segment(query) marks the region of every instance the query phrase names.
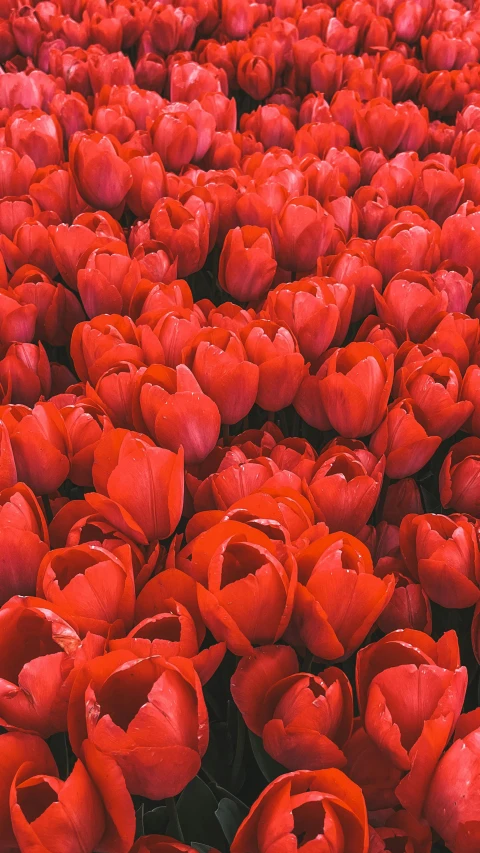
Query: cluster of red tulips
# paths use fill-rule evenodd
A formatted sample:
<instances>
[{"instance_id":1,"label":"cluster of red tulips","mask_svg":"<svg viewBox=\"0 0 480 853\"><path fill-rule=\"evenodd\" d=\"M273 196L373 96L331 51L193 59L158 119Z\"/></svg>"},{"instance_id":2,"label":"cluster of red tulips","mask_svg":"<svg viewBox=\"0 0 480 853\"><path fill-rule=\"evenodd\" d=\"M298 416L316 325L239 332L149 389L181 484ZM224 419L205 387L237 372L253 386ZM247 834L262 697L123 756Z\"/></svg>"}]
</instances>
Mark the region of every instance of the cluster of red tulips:
<instances>
[{"instance_id":1,"label":"cluster of red tulips","mask_svg":"<svg viewBox=\"0 0 480 853\"><path fill-rule=\"evenodd\" d=\"M0 849L4 853L361 853L480 853L480 0L25 0L0 0Z\"/></svg>"}]
</instances>

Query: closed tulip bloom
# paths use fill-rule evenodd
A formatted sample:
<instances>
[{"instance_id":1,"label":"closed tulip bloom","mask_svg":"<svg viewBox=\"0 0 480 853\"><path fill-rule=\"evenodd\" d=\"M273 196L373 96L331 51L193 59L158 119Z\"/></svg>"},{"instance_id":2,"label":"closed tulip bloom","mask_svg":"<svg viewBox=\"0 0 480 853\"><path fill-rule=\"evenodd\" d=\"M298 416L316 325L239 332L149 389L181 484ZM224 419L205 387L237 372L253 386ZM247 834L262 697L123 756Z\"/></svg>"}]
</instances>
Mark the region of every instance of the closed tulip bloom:
<instances>
[{"instance_id":1,"label":"closed tulip bloom","mask_svg":"<svg viewBox=\"0 0 480 853\"><path fill-rule=\"evenodd\" d=\"M274 56L264 57L247 51L242 56L237 67L237 80L239 87L256 100L263 100L270 95L274 87L276 66Z\"/></svg>"},{"instance_id":2,"label":"closed tulip bloom","mask_svg":"<svg viewBox=\"0 0 480 853\"><path fill-rule=\"evenodd\" d=\"M399 221L393 221L383 229L377 240L375 250L375 260L384 277L384 281L389 281L392 277L406 269L431 271L437 267L440 257L439 243L440 229L436 224L434 229L430 229L419 224L411 224Z\"/></svg>"},{"instance_id":3,"label":"closed tulip bloom","mask_svg":"<svg viewBox=\"0 0 480 853\"><path fill-rule=\"evenodd\" d=\"M367 853L369 847L367 813L361 789L338 769L317 771L299 770L280 776L266 787L251 808L249 813L239 828L231 845L231 853L266 853L274 845L299 850L319 844L327 845L333 853L351 851L357 853Z\"/></svg>"},{"instance_id":4,"label":"closed tulip bloom","mask_svg":"<svg viewBox=\"0 0 480 853\"><path fill-rule=\"evenodd\" d=\"M444 439L448 438L456 432L473 412L473 403L467 400L460 400L461 375L456 364L451 358L432 355L416 365L414 363L410 372L405 378L400 377L398 392L399 396L411 398L418 411L426 432L430 435L437 435Z\"/></svg>"},{"instance_id":5,"label":"closed tulip bloom","mask_svg":"<svg viewBox=\"0 0 480 853\"><path fill-rule=\"evenodd\" d=\"M469 265L476 281L480 274L480 262L478 252L480 241L480 212L475 211L463 215L456 213L446 219L442 226L440 249L442 259L450 259L457 263Z\"/></svg>"},{"instance_id":6,"label":"closed tulip bloom","mask_svg":"<svg viewBox=\"0 0 480 853\"><path fill-rule=\"evenodd\" d=\"M0 558L0 604L5 603L13 594L28 595L34 594L39 565L49 547L47 524L39 504L31 490L22 482L2 490L0 494L0 528L3 546Z\"/></svg>"},{"instance_id":7,"label":"closed tulip bloom","mask_svg":"<svg viewBox=\"0 0 480 853\"><path fill-rule=\"evenodd\" d=\"M391 324L401 332L403 336L415 341L424 341L433 330L447 309L448 299L446 292L437 290L429 276L407 271L393 277L382 294L375 291L374 295L378 314L383 321Z\"/></svg>"},{"instance_id":8,"label":"closed tulip bloom","mask_svg":"<svg viewBox=\"0 0 480 853\"><path fill-rule=\"evenodd\" d=\"M171 113L163 113L158 116L152 126L151 131L154 150L158 153L166 169L177 172L194 159L198 143L198 133L192 118L184 111L177 114Z\"/></svg>"},{"instance_id":9,"label":"closed tulip bloom","mask_svg":"<svg viewBox=\"0 0 480 853\"><path fill-rule=\"evenodd\" d=\"M366 802L367 808L372 811L396 808L400 804L394 790L401 779L402 773L378 747L365 731L359 719L356 719L354 732L343 748L347 759L347 764L344 771L353 782L360 786ZM368 853L372 853L371 848Z\"/></svg>"},{"instance_id":10,"label":"closed tulip bloom","mask_svg":"<svg viewBox=\"0 0 480 853\"><path fill-rule=\"evenodd\" d=\"M117 762L123 774L130 793L156 800L178 794L197 773L208 744L208 717L199 679L190 660L178 657L170 661L158 655L140 659L126 649L112 652L87 664L78 674L73 687L69 710L69 734L73 749L81 756L85 737L100 751Z\"/></svg>"},{"instance_id":11,"label":"closed tulip bloom","mask_svg":"<svg viewBox=\"0 0 480 853\"><path fill-rule=\"evenodd\" d=\"M473 524L462 515L447 516L431 514L417 515L406 515L400 526L400 548L410 575L420 583L431 600L443 606L458 608L469 607L476 603L480 596L479 582L480 574L480 558L476 532Z\"/></svg>"},{"instance_id":12,"label":"closed tulip bloom","mask_svg":"<svg viewBox=\"0 0 480 853\"><path fill-rule=\"evenodd\" d=\"M335 223L333 217L325 211L317 201L308 196L301 196L287 201L279 216L273 231L273 237L277 259L281 268L296 271L302 271L309 272L315 270L318 258L326 253L332 237Z\"/></svg>"},{"instance_id":13,"label":"closed tulip bloom","mask_svg":"<svg viewBox=\"0 0 480 853\"><path fill-rule=\"evenodd\" d=\"M258 393L259 367L248 361L243 345L238 337L226 329L215 328L201 331L184 351L183 359L194 375L203 391L216 403L220 412L222 423L231 424L237 423L250 412Z\"/></svg>"},{"instance_id":14,"label":"closed tulip bloom","mask_svg":"<svg viewBox=\"0 0 480 853\"><path fill-rule=\"evenodd\" d=\"M9 797L11 787L18 770L28 761L32 775L44 773L54 776L58 773L56 765L51 752L46 742L38 736L21 732L10 732L2 734L0 742L2 747L0 762L0 793L1 797L0 816L0 842L4 850L15 849L16 841L12 828L9 804Z\"/></svg>"},{"instance_id":15,"label":"closed tulip bloom","mask_svg":"<svg viewBox=\"0 0 480 853\"><path fill-rule=\"evenodd\" d=\"M144 218L149 217L152 209L157 201L167 194L166 177L164 166L158 154L154 153L146 156L133 156L128 162L132 176L132 185L127 194L126 199L127 205L137 217Z\"/></svg>"},{"instance_id":16,"label":"closed tulip bloom","mask_svg":"<svg viewBox=\"0 0 480 853\"><path fill-rule=\"evenodd\" d=\"M371 451L377 456L385 455L386 459L385 475L394 479L409 477L419 471L431 458L442 442L440 436L429 435L422 424L423 419L421 412L411 399L399 399L390 405L383 421L372 435L369 446Z\"/></svg>"},{"instance_id":17,"label":"closed tulip bloom","mask_svg":"<svg viewBox=\"0 0 480 853\"><path fill-rule=\"evenodd\" d=\"M165 449L154 447L149 439L123 430L117 430L105 435L95 448L93 478L97 492L89 493L89 501L95 510L99 511L121 531L141 544L169 537L174 531L181 516L183 505L183 449L175 453Z\"/></svg>"},{"instance_id":18,"label":"closed tulip bloom","mask_svg":"<svg viewBox=\"0 0 480 853\"><path fill-rule=\"evenodd\" d=\"M126 631L132 626L135 603L135 588L131 553L128 545L118 548L115 553L90 544L86 544L50 551L44 558L39 569L37 581L37 591L39 596L43 596L71 618L83 636L87 631L106 636L110 627L118 623L121 630Z\"/></svg>"},{"instance_id":19,"label":"closed tulip bloom","mask_svg":"<svg viewBox=\"0 0 480 853\"><path fill-rule=\"evenodd\" d=\"M69 160L78 190L83 198L95 208L110 210L119 207L124 200L132 184L132 176L130 168L126 162L120 158L118 151L119 145L115 137L108 135L104 136L96 131L88 133L79 133L73 136L70 143Z\"/></svg>"},{"instance_id":20,"label":"closed tulip bloom","mask_svg":"<svg viewBox=\"0 0 480 853\"><path fill-rule=\"evenodd\" d=\"M23 406L11 407L7 416L3 417L9 433L18 479L24 481L36 495L44 495L55 491L68 477L70 467L69 456L69 441L64 421L54 404L39 402L30 410Z\"/></svg>"},{"instance_id":21,"label":"closed tulip bloom","mask_svg":"<svg viewBox=\"0 0 480 853\"><path fill-rule=\"evenodd\" d=\"M296 394L307 369L302 355L298 351L297 343L289 330L268 320L255 320L239 332L243 342L248 359L259 366L259 383L256 401L259 406L267 411L277 411L291 404Z\"/></svg>"},{"instance_id":22,"label":"closed tulip bloom","mask_svg":"<svg viewBox=\"0 0 480 853\"><path fill-rule=\"evenodd\" d=\"M55 116L46 114L39 109L35 109L15 110L6 123L5 128L5 139L7 146L12 148L21 156L26 155L30 157L38 168L59 163L63 160L63 138L60 125Z\"/></svg>"},{"instance_id":23,"label":"closed tulip bloom","mask_svg":"<svg viewBox=\"0 0 480 853\"><path fill-rule=\"evenodd\" d=\"M473 853L480 841L480 817L475 793L477 789L480 769L480 730L476 728L465 736L457 739L440 760L431 781L425 805L425 817L449 848L457 853Z\"/></svg>"},{"instance_id":24,"label":"closed tulip bloom","mask_svg":"<svg viewBox=\"0 0 480 853\"><path fill-rule=\"evenodd\" d=\"M56 732L65 731L67 710L74 669L90 658L103 653L104 639L90 635L82 642L73 627L42 599L17 596L8 601L0 610L0 622L2 629L0 648L0 717L2 724L8 728L38 733L45 738Z\"/></svg>"},{"instance_id":25,"label":"closed tulip bloom","mask_svg":"<svg viewBox=\"0 0 480 853\"><path fill-rule=\"evenodd\" d=\"M318 539L297 553L299 576L293 615L293 627L303 645L316 656L329 661L342 660L348 657L360 646L378 617L392 596L395 586L394 575L388 575L383 579L374 576L372 560L368 549L356 538L346 533L337 532Z\"/></svg>"},{"instance_id":26,"label":"closed tulip bloom","mask_svg":"<svg viewBox=\"0 0 480 853\"><path fill-rule=\"evenodd\" d=\"M27 761L17 770L10 793L10 807L13 830L21 852L28 853L41 849L53 853L59 843L74 853L89 853L100 848L107 853L128 853L135 834L135 817L133 805L120 770L115 762L87 744L85 750L85 763L78 760L66 781L60 780L57 775L48 775L48 771L40 772ZM56 827L52 839L52 825Z\"/></svg>"},{"instance_id":27,"label":"closed tulip bloom","mask_svg":"<svg viewBox=\"0 0 480 853\"><path fill-rule=\"evenodd\" d=\"M450 738L461 711L467 684L467 672L465 667L459 667L453 670L428 662L421 662L414 647L409 663L392 662L387 655L382 662L382 649L375 658L375 668L368 677L362 656L357 673L358 682L361 687L365 701L361 711L367 733L396 766L407 774L397 786L396 793L403 805L419 817L432 774L444 748ZM411 700L412 695L421 696L421 702L415 703ZM368 646L364 653L368 659L369 650Z\"/></svg>"},{"instance_id":28,"label":"closed tulip bloom","mask_svg":"<svg viewBox=\"0 0 480 853\"><path fill-rule=\"evenodd\" d=\"M319 457L313 470L311 481L305 489L305 493L311 503L318 521L324 521L331 531L344 530L355 536L367 522L379 496L385 464L383 456L378 460L373 454L368 452L361 442L349 442L344 439L344 443L327 447Z\"/></svg>"},{"instance_id":29,"label":"closed tulip bloom","mask_svg":"<svg viewBox=\"0 0 480 853\"><path fill-rule=\"evenodd\" d=\"M6 387L11 386L11 401L16 404L20 403L29 406L34 406L41 396L50 397L51 381L51 369L47 354L41 343L37 346L33 344L12 343L8 348L0 363L0 382Z\"/></svg>"},{"instance_id":30,"label":"closed tulip bloom","mask_svg":"<svg viewBox=\"0 0 480 853\"><path fill-rule=\"evenodd\" d=\"M290 646L260 646L252 656L242 658L231 680L232 696L250 730L263 739L264 748L276 760L290 770L304 769L319 770L329 767L343 767L347 762L340 748L350 736L353 718L353 702L350 684L342 671L333 666L317 676L299 672L297 657Z\"/></svg>"},{"instance_id":31,"label":"closed tulip bloom","mask_svg":"<svg viewBox=\"0 0 480 853\"><path fill-rule=\"evenodd\" d=\"M290 619L295 591L297 571L294 558L288 554L284 566L267 548L247 542L241 534L230 536L220 544L213 556L208 570L207 585L198 584L197 590L200 610L205 624L218 641L225 641L229 650L236 654L252 654L252 645L274 642L282 636Z\"/></svg>"},{"instance_id":32,"label":"closed tulip bloom","mask_svg":"<svg viewBox=\"0 0 480 853\"><path fill-rule=\"evenodd\" d=\"M325 352L344 325L345 319L347 327L351 316L352 300L345 287L345 300L340 298L341 294L339 288L334 286L335 280L316 276L312 276L293 282L279 285L269 294L265 303L264 310L269 318L288 327L296 337L301 353L307 361L314 362Z\"/></svg>"},{"instance_id":33,"label":"closed tulip bloom","mask_svg":"<svg viewBox=\"0 0 480 853\"><path fill-rule=\"evenodd\" d=\"M430 602L420 584L412 583L408 577L397 573L395 589L391 599L377 621L378 627L385 633L401 629L409 628L423 631L429 635L432 630L432 618ZM378 566L374 569L376 574L380 574Z\"/></svg>"},{"instance_id":34,"label":"closed tulip bloom","mask_svg":"<svg viewBox=\"0 0 480 853\"><path fill-rule=\"evenodd\" d=\"M70 349L76 372L82 381L89 381L92 385L96 384L105 371L123 361L142 363L143 359L143 353L139 344L137 330L131 318L113 314L105 314L94 318L89 322L80 323L75 327L71 340Z\"/></svg>"},{"instance_id":35,"label":"closed tulip bloom","mask_svg":"<svg viewBox=\"0 0 480 853\"><path fill-rule=\"evenodd\" d=\"M231 296L241 302L257 301L267 293L273 281L277 267L271 235L267 229L251 225L230 229L225 239L220 257L218 275L220 286Z\"/></svg>"},{"instance_id":36,"label":"closed tulip bloom","mask_svg":"<svg viewBox=\"0 0 480 853\"><path fill-rule=\"evenodd\" d=\"M444 460L439 478L440 499L443 507L454 509L456 512L478 517L480 513L480 499L477 486L480 469L480 439L476 437L466 438L454 445Z\"/></svg>"},{"instance_id":37,"label":"closed tulip bloom","mask_svg":"<svg viewBox=\"0 0 480 853\"><path fill-rule=\"evenodd\" d=\"M197 197L191 196L185 204L170 198L160 199L153 207L150 217L150 227L153 238L165 244L173 255L178 258L178 275L182 277L197 271L202 268L208 252L209 224L204 203Z\"/></svg>"},{"instance_id":38,"label":"closed tulip bloom","mask_svg":"<svg viewBox=\"0 0 480 853\"><path fill-rule=\"evenodd\" d=\"M393 379L393 357L389 356L385 360L378 349L373 344L363 343L352 343L343 349L336 350L328 360L326 366L326 375L319 384L320 394L325 411L332 426L344 437L358 437L370 434L379 424L389 397ZM349 402L348 407L344 406L347 398Z\"/></svg>"},{"instance_id":39,"label":"closed tulip bloom","mask_svg":"<svg viewBox=\"0 0 480 853\"><path fill-rule=\"evenodd\" d=\"M185 454L186 465L201 463L214 448L219 436L221 421L217 406L202 390L194 376L186 366L182 364L177 366L175 371L162 365L153 365L143 372L139 372L134 394L133 411L133 423L140 431L148 433L159 445L175 452L182 446Z\"/></svg>"}]
</instances>

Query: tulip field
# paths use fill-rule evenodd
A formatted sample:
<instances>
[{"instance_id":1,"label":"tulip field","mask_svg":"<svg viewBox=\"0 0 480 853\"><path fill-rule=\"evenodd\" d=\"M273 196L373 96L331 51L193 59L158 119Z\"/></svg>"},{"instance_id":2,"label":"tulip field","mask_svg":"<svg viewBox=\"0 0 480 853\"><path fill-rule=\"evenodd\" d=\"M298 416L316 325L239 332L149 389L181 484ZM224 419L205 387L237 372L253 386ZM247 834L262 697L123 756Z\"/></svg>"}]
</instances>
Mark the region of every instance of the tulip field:
<instances>
[{"instance_id":1,"label":"tulip field","mask_svg":"<svg viewBox=\"0 0 480 853\"><path fill-rule=\"evenodd\" d=\"M480 853L480 0L0 0L0 853Z\"/></svg>"}]
</instances>

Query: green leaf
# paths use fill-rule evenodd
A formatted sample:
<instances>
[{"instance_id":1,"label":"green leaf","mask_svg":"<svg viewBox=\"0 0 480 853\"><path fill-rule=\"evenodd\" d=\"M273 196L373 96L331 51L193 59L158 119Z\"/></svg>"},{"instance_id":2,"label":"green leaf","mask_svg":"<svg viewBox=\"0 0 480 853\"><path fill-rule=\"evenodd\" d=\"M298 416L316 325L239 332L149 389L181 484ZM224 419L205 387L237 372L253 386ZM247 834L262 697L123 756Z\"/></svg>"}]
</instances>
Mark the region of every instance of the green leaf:
<instances>
[{"instance_id":1,"label":"green leaf","mask_svg":"<svg viewBox=\"0 0 480 853\"><path fill-rule=\"evenodd\" d=\"M211 846L209 845L203 844L196 842L191 842L191 847L192 847L199 852L197 853L207 853L211 850Z\"/></svg>"},{"instance_id":2,"label":"green leaf","mask_svg":"<svg viewBox=\"0 0 480 853\"><path fill-rule=\"evenodd\" d=\"M135 812L136 820L136 838L145 834L144 823L144 805L143 802Z\"/></svg>"},{"instance_id":3,"label":"green leaf","mask_svg":"<svg viewBox=\"0 0 480 853\"><path fill-rule=\"evenodd\" d=\"M209 786L197 776L188 784L180 796L176 805L178 817L186 843L190 844L194 840L198 843L203 843L221 849L224 845L224 840L216 819L215 814L217 807L217 800Z\"/></svg>"},{"instance_id":4,"label":"green leaf","mask_svg":"<svg viewBox=\"0 0 480 853\"><path fill-rule=\"evenodd\" d=\"M158 806L144 814L144 828L145 834L165 834L168 822L168 810L166 806Z\"/></svg>"},{"instance_id":5,"label":"green leaf","mask_svg":"<svg viewBox=\"0 0 480 853\"><path fill-rule=\"evenodd\" d=\"M262 739L249 730L249 737L252 750L255 760L262 774L269 783L279 776L287 772L285 768L268 755L264 749Z\"/></svg>"},{"instance_id":6,"label":"green leaf","mask_svg":"<svg viewBox=\"0 0 480 853\"><path fill-rule=\"evenodd\" d=\"M224 797L220 802L216 811L216 816L229 845L231 845L239 826L248 813L248 809L243 809L235 802Z\"/></svg>"}]
</instances>

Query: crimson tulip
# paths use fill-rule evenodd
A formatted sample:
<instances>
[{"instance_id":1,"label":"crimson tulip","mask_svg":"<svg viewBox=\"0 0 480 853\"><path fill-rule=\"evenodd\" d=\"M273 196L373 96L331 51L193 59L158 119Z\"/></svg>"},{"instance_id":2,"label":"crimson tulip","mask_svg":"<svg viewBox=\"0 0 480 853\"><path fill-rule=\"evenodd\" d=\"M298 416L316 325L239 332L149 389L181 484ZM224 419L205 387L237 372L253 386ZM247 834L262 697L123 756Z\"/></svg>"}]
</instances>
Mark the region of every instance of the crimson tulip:
<instances>
[{"instance_id":1,"label":"crimson tulip","mask_svg":"<svg viewBox=\"0 0 480 853\"><path fill-rule=\"evenodd\" d=\"M265 853L274 844L300 847L325 842L334 853L350 849L360 853L367 853L369 847L368 828L365 804L360 788L337 769L318 771L298 770L279 777L269 784L254 803L245 819L240 826L231 845L231 853Z\"/></svg>"},{"instance_id":2,"label":"crimson tulip","mask_svg":"<svg viewBox=\"0 0 480 853\"><path fill-rule=\"evenodd\" d=\"M263 739L264 748L276 760L291 770L305 769L320 770L329 767L343 767L347 761L340 749L351 733L353 714L351 687L342 670L332 667L317 676L300 672L296 655L289 646L261 646L250 656L241 659L231 681L232 696L250 730Z\"/></svg>"}]
</instances>

